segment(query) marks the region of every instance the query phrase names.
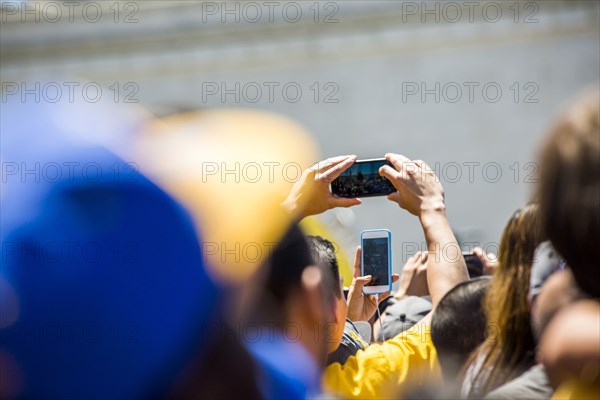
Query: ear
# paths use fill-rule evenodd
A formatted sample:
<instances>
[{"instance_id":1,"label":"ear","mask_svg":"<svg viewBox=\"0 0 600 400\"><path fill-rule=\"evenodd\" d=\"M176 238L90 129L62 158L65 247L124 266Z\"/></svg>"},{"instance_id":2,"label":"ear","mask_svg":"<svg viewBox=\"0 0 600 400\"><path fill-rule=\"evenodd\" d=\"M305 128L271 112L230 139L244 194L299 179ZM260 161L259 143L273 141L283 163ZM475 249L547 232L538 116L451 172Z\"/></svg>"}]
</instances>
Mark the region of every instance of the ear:
<instances>
[{"instance_id":1,"label":"ear","mask_svg":"<svg viewBox=\"0 0 600 400\"><path fill-rule=\"evenodd\" d=\"M309 266L302 272L302 290L304 298L304 304L303 308L310 314L310 318L315 322L323 322L325 319L324 311L325 309L324 305L325 305L322 288L323 278L320 268L313 266Z\"/></svg>"},{"instance_id":2,"label":"ear","mask_svg":"<svg viewBox=\"0 0 600 400\"><path fill-rule=\"evenodd\" d=\"M339 305L339 300L338 298L334 296L329 302L329 307L331 311L331 321L337 324L340 324L338 311Z\"/></svg>"}]
</instances>

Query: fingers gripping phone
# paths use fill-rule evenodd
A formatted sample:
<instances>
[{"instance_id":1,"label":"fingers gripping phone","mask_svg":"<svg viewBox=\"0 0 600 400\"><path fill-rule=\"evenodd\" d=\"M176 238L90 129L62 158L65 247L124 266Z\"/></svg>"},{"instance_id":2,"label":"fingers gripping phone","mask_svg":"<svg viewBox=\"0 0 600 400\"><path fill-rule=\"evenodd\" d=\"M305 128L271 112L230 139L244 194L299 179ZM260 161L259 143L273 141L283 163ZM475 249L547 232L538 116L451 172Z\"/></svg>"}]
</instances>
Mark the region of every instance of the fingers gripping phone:
<instances>
[{"instance_id":1,"label":"fingers gripping phone","mask_svg":"<svg viewBox=\"0 0 600 400\"><path fill-rule=\"evenodd\" d=\"M369 160L358 160L331 183L331 187L332 193L336 196L350 198L361 197L382 196L387 195L396 191L396 189L388 179L379 175L379 168L385 164L393 168L392 164L385 159L371 159Z\"/></svg>"},{"instance_id":2,"label":"fingers gripping phone","mask_svg":"<svg viewBox=\"0 0 600 400\"><path fill-rule=\"evenodd\" d=\"M391 244L391 232L386 229L380 229L376 230L366 230L361 233L361 272L362 276L371 275L372 277L371 281L363 287L364 294L376 294L391 291L392 285L391 277L392 273Z\"/></svg>"}]
</instances>

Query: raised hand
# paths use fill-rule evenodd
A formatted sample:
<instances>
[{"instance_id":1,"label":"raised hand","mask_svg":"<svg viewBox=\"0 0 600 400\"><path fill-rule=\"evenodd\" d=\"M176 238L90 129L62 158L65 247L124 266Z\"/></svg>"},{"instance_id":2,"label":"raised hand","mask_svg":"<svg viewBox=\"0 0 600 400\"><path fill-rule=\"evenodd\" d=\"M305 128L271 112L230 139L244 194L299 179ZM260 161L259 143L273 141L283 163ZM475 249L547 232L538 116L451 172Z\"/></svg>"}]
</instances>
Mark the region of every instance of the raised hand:
<instances>
[{"instance_id":1,"label":"raised hand","mask_svg":"<svg viewBox=\"0 0 600 400\"><path fill-rule=\"evenodd\" d=\"M369 275L365 276L361 276L361 247L358 246L355 253L354 274L354 278L350 287L347 300L348 308L348 318L353 321L368 321L375 314L378 305L376 302L374 295L365 295L363 292L363 287L373 278ZM380 302L390 296L390 292L387 291L379 295L379 300ZM398 274L392 274L392 282L396 282L399 278Z\"/></svg>"},{"instance_id":2,"label":"raised hand","mask_svg":"<svg viewBox=\"0 0 600 400\"><path fill-rule=\"evenodd\" d=\"M429 295L429 292L427 282L427 267L428 253L419 251L408 259L403 268L400 278L399 288L394 296L396 299L400 299L406 296L424 296Z\"/></svg>"},{"instance_id":3,"label":"raised hand","mask_svg":"<svg viewBox=\"0 0 600 400\"><path fill-rule=\"evenodd\" d=\"M498 260L495 254L491 253L486 253L478 247L473 248L473 252L481 262L483 266L483 275L493 275L499 264Z\"/></svg>"},{"instance_id":4,"label":"raised hand","mask_svg":"<svg viewBox=\"0 0 600 400\"><path fill-rule=\"evenodd\" d=\"M443 188L432 169L424 162L420 160L411 160L404 156L399 154L387 153L386 158L394 167L387 166L382 166L379 171L380 175L386 177L398 191L388 195L388 199L397 203L402 207L414 215L419 216L423 213L432 210L444 210L444 193Z\"/></svg>"},{"instance_id":5,"label":"raised hand","mask_svg":"<svg viewBox=\"0 0 600 400\"><path fill-rule=\"evenodd\" d=\"M319 214L330 209L338 207L348 207L361 204L361 200L357 198L342 198L334 196L331 192L329 187L330 183L353 164L356 160L356 155L349 155L330 158L319 162L303 172L300 178L294 185L287 198L282 204L288 211L297 212L302 219L307 216Z\"/></svg>"}]
</instances>

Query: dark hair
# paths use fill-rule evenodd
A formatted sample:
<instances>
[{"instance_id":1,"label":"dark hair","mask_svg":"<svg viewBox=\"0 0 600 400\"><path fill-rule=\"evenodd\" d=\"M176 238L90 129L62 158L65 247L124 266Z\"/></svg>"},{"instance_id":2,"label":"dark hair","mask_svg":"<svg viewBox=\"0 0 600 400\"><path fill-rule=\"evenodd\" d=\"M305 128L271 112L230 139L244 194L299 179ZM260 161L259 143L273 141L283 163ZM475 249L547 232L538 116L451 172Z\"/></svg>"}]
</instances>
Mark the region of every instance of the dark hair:
<instances>
[{"instance_id":1,"label":"dark hair","mask_svg":"<svg viewBox=\"0 0 600 400\"><path fill-rule=\"evenodd\" d=\"M284 304L291 291L300 287L303 271L309 266L315 264L308 243L304 234L298 225L294 224L275 247L268 261L268 274L265 287L266 294L270 296L272 300L279 304Z\"/></svg>"},{"instance_id":2,"label":"dark hair","mask_svg":"<svg viewBox=\"0 0 600 400\"><path fill-rule=\"evenodd\" d=\"M434 311L431 322L431 335L438 354L438 358L445 378L452 379L456 378L470 354L474 350L483 342L486 336L486 321L483 304L484 297L490 285L490 277L479 278L459 283L442 298Z\"/></svg>"},{"instance_id":3,"label":"dark hair","mask_svg":"<svg viewBox=\"0 0 600 400\"><path fill-rule=\"evenodd\" d=\"M579 287L594 297L600 297L600 282L597 278L599 261L597 251L600 229L600 91L594 90L571 108L556 125L543 146L540 158L540 183L537 194L540 204L543 225L555 249L561 254L572 269L574 277Z\"/></svg>"},{"instance_id":4,"label":"dark hair","mask_svg":"<svg viewBox=\"0 0 600 400\"><path fill-rule=\"evenodd\" d=\"M535 364L535 350L537 345L532 329L528 298L531 272L535 249L546 238L542 229L540 210L537 204L533 203L525 206L514 213L504 229L500 242L498 258L499 265L493 276L491 285L485 296L484 306L488 327L495 327L494 332L488 332L488 338L471 357L474 366L480 356L483 361L475 376L476 384L471 389L482 393L471 392L470 396L482 396L505 383L515 378Z\"/></svg>"},{"instance_id":5,"label":"dark hair","mask_svg":"<svg viewBox=\"0 0 600 400\"><path fill-rule=\"evenodd\" d=\"M326 289L328 298L335 298L340 299L342 295L342 291L340 279L339 268L334 246L330 241L320 236L307 236L308 243L313 255L313 259L324 267L330 274L330 278L326 281L330 283Z\"/></svg>"}]
</instances>

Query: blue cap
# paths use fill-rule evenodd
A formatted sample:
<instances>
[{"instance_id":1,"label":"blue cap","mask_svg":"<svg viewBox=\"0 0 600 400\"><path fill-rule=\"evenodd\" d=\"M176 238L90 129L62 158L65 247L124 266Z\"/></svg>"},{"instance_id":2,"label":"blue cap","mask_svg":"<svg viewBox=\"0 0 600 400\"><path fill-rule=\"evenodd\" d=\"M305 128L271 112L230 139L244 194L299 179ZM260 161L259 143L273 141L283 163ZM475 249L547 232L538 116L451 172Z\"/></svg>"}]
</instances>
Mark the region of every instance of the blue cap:
<instances>
[{"instance_id":1,"label":"blue cap","mask_svg":"<svg viewBox=\"0 0 600 400\"><path fill-rule=\"evenodd\" d=\"M0 368L3 372L2 395L30 398L97 398L102 399L142 397L165 394L191 359L201 354L203 343L202 329L215 313L218 291L205 272L199 241L189 216L171 197L140 173L137 168L114 154L98 138L101 134L131 136L138 132L143 123L115 105L10 101L2 106L2 166L1 221L2 256L0 275Z\"/></svg>"}]
</instances>

